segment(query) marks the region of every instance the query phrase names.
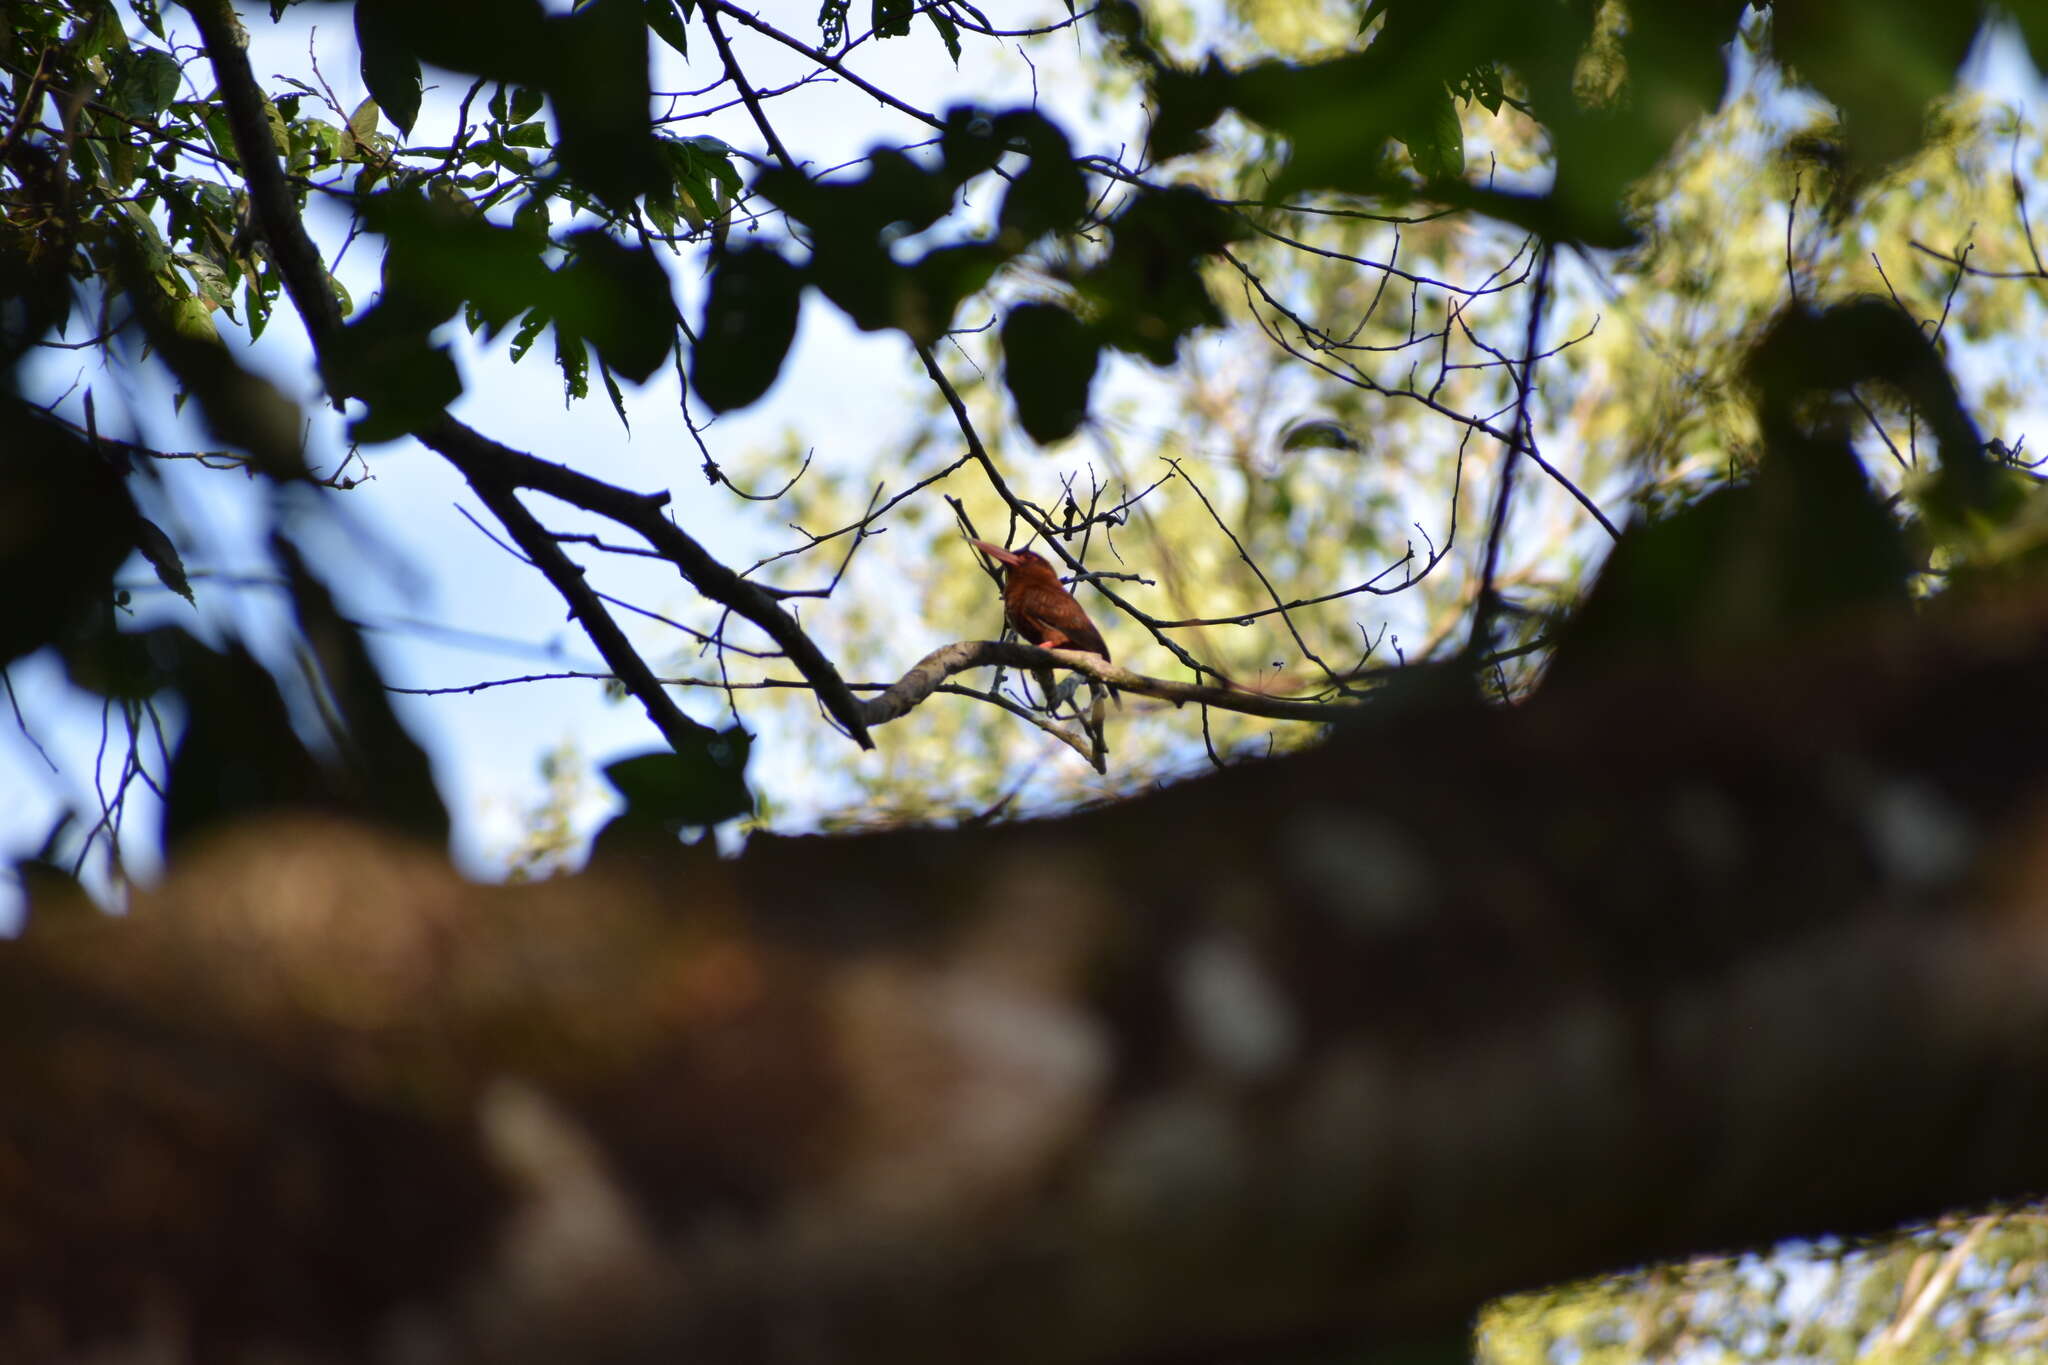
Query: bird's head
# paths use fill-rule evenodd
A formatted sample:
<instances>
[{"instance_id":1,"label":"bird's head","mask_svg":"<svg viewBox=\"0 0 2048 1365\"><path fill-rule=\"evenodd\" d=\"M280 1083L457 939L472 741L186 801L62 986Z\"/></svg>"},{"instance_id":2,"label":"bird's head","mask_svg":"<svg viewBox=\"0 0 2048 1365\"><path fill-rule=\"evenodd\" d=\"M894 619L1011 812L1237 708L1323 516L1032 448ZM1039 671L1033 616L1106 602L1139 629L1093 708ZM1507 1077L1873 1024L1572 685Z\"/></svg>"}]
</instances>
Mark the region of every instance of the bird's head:
<instances>
[{"instance_id":1,"label":"bird's head","mask_svg":"<svg viewBox=\"0 0 2048 1365\"><path fill-rule=\"evenodd\" d=\"M1028 549L1008 550L989 542L976 539L969 543L1002 564L1007 569L1029 573L1038 572L1053 574L1051 566L1040 554Z\"/></svg>"}]
</instances>

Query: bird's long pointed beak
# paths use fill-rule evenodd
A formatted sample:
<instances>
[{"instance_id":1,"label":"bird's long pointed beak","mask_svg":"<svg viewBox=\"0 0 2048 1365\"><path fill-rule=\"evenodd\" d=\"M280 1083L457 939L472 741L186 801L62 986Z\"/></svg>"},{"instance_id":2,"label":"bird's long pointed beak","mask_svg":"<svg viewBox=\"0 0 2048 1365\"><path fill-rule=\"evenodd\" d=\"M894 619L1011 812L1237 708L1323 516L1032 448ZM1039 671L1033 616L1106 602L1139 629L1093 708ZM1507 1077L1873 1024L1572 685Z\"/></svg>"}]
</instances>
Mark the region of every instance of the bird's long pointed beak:
<instances>
[{"instance_id":1,"label":"bird's long pointed beak","mask_svg":"<svg viewBox=\"0 0 2048 1365\"><path fill-rule=\"evenodd\" d=\"M977 539L969 539L969 544L1007 566L1015 566L1019 561L1019 556L1012 552L989 542Z\"/></svg>"}]
</instances>

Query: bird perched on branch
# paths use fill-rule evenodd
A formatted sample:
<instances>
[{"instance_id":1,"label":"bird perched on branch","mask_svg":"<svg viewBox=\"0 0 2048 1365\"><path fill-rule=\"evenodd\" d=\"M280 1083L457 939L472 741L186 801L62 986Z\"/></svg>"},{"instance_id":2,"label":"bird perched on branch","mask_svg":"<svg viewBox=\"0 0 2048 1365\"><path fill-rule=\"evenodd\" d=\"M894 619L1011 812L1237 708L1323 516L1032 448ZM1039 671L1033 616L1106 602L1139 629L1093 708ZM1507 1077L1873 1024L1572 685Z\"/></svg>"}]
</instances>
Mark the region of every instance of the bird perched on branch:
<instances>
[{"instance_id":1,"label":"bird perched on branch","mask_svg":"<svg viewBox=\"0 0 2048 1365\"><path fill-rule=\"evenodd\" d=\"M1061 584L1056 571L1042 556L1030 550L1008 550L977 538L968 543L1002 564L1002 593L1007 624L1027 643L1044 648L1069 649L1096 654L1107 661L1112 657L1103 637L1083 608ZM1089 720L1100 734L1104 686L1090 681L1095 698ZM1049 707L1056 701L1050 670L1036 670L1037 681ZM1116 688L1107 687L1107 696L1117 697Z\"/></svg>"}]
</instances>

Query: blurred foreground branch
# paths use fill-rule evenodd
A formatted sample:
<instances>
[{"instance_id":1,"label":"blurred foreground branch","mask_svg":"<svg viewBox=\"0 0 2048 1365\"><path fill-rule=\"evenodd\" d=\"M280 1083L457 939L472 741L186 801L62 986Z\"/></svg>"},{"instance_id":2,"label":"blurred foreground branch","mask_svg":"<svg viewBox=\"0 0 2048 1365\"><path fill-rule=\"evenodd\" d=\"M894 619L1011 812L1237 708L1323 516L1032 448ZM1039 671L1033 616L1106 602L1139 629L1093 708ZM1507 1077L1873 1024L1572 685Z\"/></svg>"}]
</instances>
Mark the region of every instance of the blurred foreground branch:
<instances>
[{"instance_id":1,"label":"blurred foreground branch","mask_svg":"<svg viewBox=\"0 0 2048 1365\"><path fill-rule=\"evenodd\" d=\"M2040 854L2048 779L2048 607L2014 601L1964 614L1877 618L1791 649L1726 656L1701 673L1624 669L1510 710L1416 703L1319 748L1056 822L756 842L735 862L677 847L538 886L478 888L428 853L352 826L252 824L194 852L120 920L38 902L25 938L0 949L0 1357L26 1361L105 1359L115 1347L162 1360L1111 1362L1272 1359L1412 1337L1455 1342L1485 1297L1593 1270L1798 1234L1851 1232L2048 1185L2048 869Z\"/></svg>"}]
</instances>

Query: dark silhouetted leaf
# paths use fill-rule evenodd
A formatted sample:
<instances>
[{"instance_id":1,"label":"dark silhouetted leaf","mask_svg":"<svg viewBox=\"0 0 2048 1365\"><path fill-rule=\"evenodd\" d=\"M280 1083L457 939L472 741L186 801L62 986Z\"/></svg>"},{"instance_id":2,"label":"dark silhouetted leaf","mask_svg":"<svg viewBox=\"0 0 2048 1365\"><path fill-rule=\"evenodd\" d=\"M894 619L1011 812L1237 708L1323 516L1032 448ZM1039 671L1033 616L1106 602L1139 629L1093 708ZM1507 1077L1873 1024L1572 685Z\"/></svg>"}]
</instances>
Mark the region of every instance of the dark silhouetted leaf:
<instances>
[{"instance_id":1,"label":"dark silhouetted leaf","mask_svg":"<svg viewBox=\"0 0 2048 1365\"><path fill-rule=\"evenodd\" d=\"M182 561L175 546L166 533L149 519L137 516L136 547L151 565L164 586L190 603L195 601Z\"/></svg>"},{"instance_id":2,"label":"dark silhouetted leaf","mask_svg":"<svg viewBox=\"0 0 2048 1365\"><path fill-rule=\"evenodd\" d=\"M1008 254L985 244L971 243L958 246L935 248L917 262L897 273L898 285L893 324L920 343L931 344L949 330L960 302L987 284Z\"/></svg>"},{"instance_id":3,"label":"dark silhouetted leaf","mask_svg":"<svg viewBox=\"0 0 2048 1365\"><path fill-rule=\"evenodd\" d=\"M877 38L886 38L908 35L915 8L911 0L872 0L872 27Z\"/></svg>"},{"instance_id":4,"label":"dark silhouetted leaf","mask_svg":"<svg viewBox=\"0 0 2048 1365\"><path fill-rule=\"evenodd\" d=\"M1914 0L1867 0L1852 19L1808 5L1772 6L1772 52L1793 74L1838 107L1846 132L1845 146L1852 171L1878 168L1914 151L1923 142L1928 103L1949 89L1982 19L1976 5L1918 3Z\"/></svg>"},{"instance_id":5,"label":"dark silhouetted leaf","mask_svg":"<svg viewBox=\"0 0 2048 1365\"><path fill-rule=\"evenodd\" d=\"M818 14L822 45L828 52L841 45L845 39L851 0L823 0Z\"/></svg>"},{"instance_id":6,"label":"dark silhouetted leaf","mask_svg":"<svg viewBox=\"0 0 2048 1365\"><path fill-rule=\"evenodd\" d=\"M171 759L165 792L162 837L165 853L174 854L200 832L240 817L292 808L334 808L333 790L326 774L294 730L276 680L238 644L219 655L178 631L164 632L175 661L176 686L186 702L187 722Z\"/></svg>"},{"instance_id":7,"label":"dark silhouetted leaf","mask_svg":"<svg viewBox=\"0 0 2048 1365\"><path fill-rule=\"evenodd\" d=\"M402 133L409 133L417 118L422 92L422 74L419 56L411 46L404 10L391 2L366 2L355 6L355 28L361 58L360 72L364 85L383 112Z\"/></svg>"},{"instance_id":8,"label":"dark silhouetted leaf","mask_svg":"<svg viewBox=\"0 0 2048 1365\"><path fill-rule=\"evenodd\" d=\"M16 399L0 398L0 505L0 665L57 640L84 617L109 611L113 576L133 547L136 513L119 466L55 421Z\"/></svg>"},{"instance_id":9,"label":"dark silhouetted leaf","mask_svg":"<svg viewBox=\"0 0 2048 1365\"><path fill-rule=\"evenodd\" d=\"M940 34L952 61L957 69L962 51L958 25L942 11L936 8L930 8L926 12Z\"/></svg>"},{"instance_id":10,"label":"dark silhouetted leaf","mask_svg":"<svg viewBox=\"0 0 2048 1365\"><path fill-rule=\"evenodd\" d=\"M741 727L718 732L702 731L688 751L655 751L609 763L602 771L627 804L627 815L637 822L668 827L709 826L753 812L753 799L744 778L752 737Z\"/></svg>"},{"instance_id":11,"label":"dark silhouetted leaf","mask_svg":"<svg viewBox=\"0 0 2048 1365\"><path fill-rule=\"evenodd\" d=\"M687 31L683 16L677 9L675 0L645 0L645 18L650 29L665 43L680 55L687 57Z\"/></svg>"},{"instance_id":12,"label":"dark silhouetted leaf","mask_svg":"<svg viewBox=\"0 0 2048 1365\"><path fill-rule=\"evenodd\" d=\"M447 838L450 823L427 756L394 712L388 691L355 625L342 617L325 585L310 572L294 546L281 535L275 535L271 546L285 569L300 630L344 730L333 736L341 767L338 785L362 813L402 831L439 844Z\"/></svg>"},{"instance_id":13,"label":"dark silhouetted leaf","mask_svg":"<svg viewBox=\"0 0 2048 1365\"><path fill-rule=\"evenodd\" d=\"M1197 153L1210 145L1207 131L1230 105L1236 78L1213 55L1196 71L1164 66L1154 73L1151 82L1152 97L1157 110L1148 134L1148 155L1161 160Z\"/></svg>"},{"instance_id":14,"label":"dark silhouetted leaf","mask_svg":"<svg viewBox=\"0 0 2048 1365\"><path fill-rule=\"evenodd\" d=\"M849 239L877 237L887 229L906 234L924 230L951 211L958 182L948 174L926 169L896 149L880 148L870 154L867 173L853 181L819 181L783 167L773 167L756 176L755 189L768 200L809 225Z\"/></svg>"},{"instance_id":15,"label":"dark silhouetted leaf","mask_svg":"<svg viewBox=\"0 0 2048 1365\"><path fill-rule=\"evenodd\" d=\"M642 194L656 191L666 183L650 116L647 35L642 0L595 0L572 15L547 20L548 56L540 60L541 82L552 94L559 135L556 152L565 172L617 208Z\"/></svg>"},{"instance_id":16,"label":"dark silhouetted leaf","mask_svg":"<svg viewBox=\"0 0 2048 1365\"><path fill-rule=\"evenodd\" d=\"M947 175L956 186L995 167L1004 149L995 134L994 118L974 106L954 106L947 111L940 139L941 151Z\"/></svg>"},{"instance_id":17,"label":"dark silhouetted leaf","mask_svg":"<svg viewBox=\"0 0 2048 1365\"><path fill-rule=\"evenodd\" d=\"M1810 393L1840 394L1867 380L1887 384L1908 400L1935 434L1942 466L1936 485L1923 497L1941 504L1952 518L1972 510L1985 511L1998 488L1978 426L1966 409L1939 352L1916 323L1885 298L1867 297L1817 312L1801 307L1787 311L1754 350L1746 370L1767 427L1791 427L1803 401Z\"/></svg>"},{"instance_id":18,"label":"dark silhouetted leaf","mask_svg":"<svg viewBox=\"0 0 2048 1365\"><path fill-rule=\"evenodd\" d=\"M759 246L724 252L714 272L696 345L691 358L691 383L700 398L714 411L728 411L754 402L772 386L795 335L803 282L802 273L771 248Z\"/></svg>"},{"instance_id":19,"label":"dark silhouetted leaf","mask_svg":"<svg viewBox=\"0 0 2048 1365\"><path fill-rule=\"evenodd\" d=\"M806 275L861 330L872 331L892 326L896 319L896 299L902 270L879 243L865 236L828 233L817 236Z\"/></svg>"},{"instance_id":20,"label":"dark silhouetted leaf","mask_svg":"<svg viewBox=\"0 0 2048 1365\"><path fill-rule=\"evenodd\" d=\"M630 436L631 428L623 394L609 366L599 357L599 369L607 395L622 425Z\"/></svg>"},{"instance_id":21,"label":"dark silhouetted leaf","mask_svg":"<svg viewBox=\"0 0 2048 1365\"><path fill-rule=\"evenodd\" d=\"M74 685L104 697L137 700L153 696L171 681L170 667L175 661L156 632L140 635L121 632L116 615L102 608L77 619L62 637L59 644L67 675Z\"/></svg>"},{"instance_id":22,"label":"dark silhouetted leaf","mask_svg":"<svg viewBox=\"0 0 2048 1365\"><path fill-rule=\"evenodd\" d=\"M1028 303L1012 308L1003 326L1004 378L1016 405L1019 422L1033 439L1043 444L1069 437L1087 417L1089 392L1099 362L1100 344L1089 328L1066 309L1047 303Z\"/></svg>"},{"instance_id":23,"label":"dark silhouetted leaf","mask_svg":"<svg viewBox=\"0 0 2048 1365\"><path fill-rule=\"evenodd\" d=\"M1279 448L1284 452L1323 448L1354 452L1364 450L1364 444L1340 423L1330 419L1311 419L1293 423L1284 431Z\"/></svg>"},{"instance_id":24,"label":"dark silhouetted leaf","mask_svg":"<svg viewBox=\"0 0 2048 1365\"><path fill-rule=\"evenodd\" d=\"M398 439L433 422L462 392L461 376L446 348L431 344L427 335L438 322L423 324L381 305L334 335L322 358L330 391L363 399L369 410L350 426L350 439L370 444Z\"/></svg>"},{"instance_id":25,"label":"dark silhouetted leaf","mask_svg":"<svg viewBox=\"0 0 2048 1365\"><path fill-rule=\"evenodd\" d=\"M1991 469L1938 354L1915 324L1887 301L1871 299L1814 312L1802 307L1786 312L1753 350L1744 371L1755 397L1764 450L1750 482L1722 488L1666 517L1629 529L1569 626L1550 672L1553 679L1573 676L1586 658L1629 651L1712 651L1786 636L1851 610L1906 604L1912 561L1903 529L1871 487L1847 435L1854 412L1844 401L1851 386L1878 381L1898 389L1937 433L1944 468L1923 500L1931 515L1957 522L2008 490Z\"/></svg>"},{"instance_id":26,"label":"dark silhouetted leaf","mask_svg":"<svg viewBox=\"0 0 2048 1365\"><path fill-rule=\"evenodd\" d=\"M596 346L606 366L636 383L643 383L666 358L675 336L676 315L666 274L652 252L638 246L628 247L602 231L591 229L572 234L565 243L572 255L554 279L555 315Z\"/></svg>"},{"instance_id":27,"label":"dark silhouetted leaf","mask_svg":"<svg viewBox=\"0 0 2048 1365\"><path fill-rule=\"evenodd\" d=\"M1028 111L1016 111L997 118L995 131L999 142L1012 147L1021 142L1031 158L1027 167L1015 176L1005 193L998 220L1007 249L1019 250L1044 232L1064 230L1076 225L1086 210L1088 200L1086 179L1073 160L1071 146L1064 134L1041 115ZM1008 234L1015 234L1020 240L1011 241Z\"/></svg>"},{"instance_id":28,"label":"dark silhouetted leaf","mask_svg":"<svg viewBox=\"0 0 2048 1365\"><path fill-rule=\"evenodd\" d=\"M583 339L558 320L555 329L555 350L557 365L564 378L565 405L588 396L589 351Z\"/></svg>"},{"instance_id":29,"label":"dark silhouetted leaf","mask_svg":"<svg viewBox=\"0 0 2048 1365\"><path fill-rule=\"evenodd\" d=\"M407 191L379 195L365 206L366 221L388 237L384 287L377 304L340 331L323 358L332 391L364 399L372 411L354 429L357 440L390 441L432 420L461 393L460 377L449 355L431 341L431 333L466 305L471 321L491 334L536 305L554 316L562 298L584 284L596 294L588 311L609 325L618 310L605 268L592 269L579 283L564 283L541 259L546 237L522 225L504 229L460 208ZM618 336L627 351L645 340L629 322ZM641 311L654 313L645 294L634 301Z\"/></svg>"},{"instance_id":30,"label":"dark silhouetted leaf","mask_svg":"<svg viewBox=\"0 0 2048 1365\"><path fill-rule=\"evenodd\" d=\"M1222 322L1222 314L1210 297L1200 269L1205 259L1246 233L1242 222L1193 188L1177 186L1161 192L1137 197L1111 225L1113 241L1108 258L1086 276L1081 285L1102 306L1096 332L1105 342L1162 365L1171 363L1185 333Z\"/></svg>"}]
</instances>

